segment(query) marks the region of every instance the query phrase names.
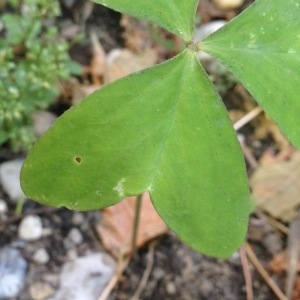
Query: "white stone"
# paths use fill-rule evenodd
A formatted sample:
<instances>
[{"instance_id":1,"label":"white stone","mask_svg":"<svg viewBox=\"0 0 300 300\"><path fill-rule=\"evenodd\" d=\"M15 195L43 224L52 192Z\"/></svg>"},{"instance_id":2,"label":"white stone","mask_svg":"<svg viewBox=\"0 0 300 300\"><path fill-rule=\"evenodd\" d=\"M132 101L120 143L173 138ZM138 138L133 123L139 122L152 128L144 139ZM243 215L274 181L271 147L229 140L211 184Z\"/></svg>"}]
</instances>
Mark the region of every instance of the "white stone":
<instances>
[{"instance_id":1,"label":"white stone","mask_svg":"<svg viewBox=\"0 0 300 300\"><path fill-rule=\"evenodd\" d=\"M45 248L41 248L39 249L34 253L32 257L33 261L34 261L39 264L45 264L49 262L49 255Z\"/></svg>"},{"instance_id":2,"label":"white stone","mask_svg":"<svg viewBox=\"0 0 300 300\"><path fill-rule=\"evenodd\" d=\"M68 249L67 256L70 261L73 261L77 259L78 258L78 254L76 248L73 248L69 250Z\"/></svg>"},{"instance_id":3,"label":"white stone","mask_svg":"<svg viewBox=\"0 0 300 300\"><path fill-rule=\"evenodd\" d=\"M77 300L94 300L98 299L106 285L113 275L115 268L115 262L107 253L100 253L96 254L91 254L87 256L78 258L72 262L65 263L60 276L60 289L51 300L64 300L68 299Z\"/></svg>"},{"instance_id":4,"label":"white stone","mask_svg":"<svg viewBox=\"0 0 300 300\"><path fill-rule=\"evenodd\" d=\"M76 228L72 228L69 233L68 235L68 239L76 245L78 245L82 243L83 239L83 237L79 229Z\"/></svg>"},{"instance_id":5,"label":"white stone","mask_svg":"<svg viewBox=\"0 0 300 300\"><path fill-rule=\"evenodd\" d=\"M52 124L56 119L56 117L53 113L46 111L36 111L38 112L34 112L32 116L34 121L33 130L36 137L40 137L49 129Z\"/></svg>"},{"instance_id":6,"label":"white stone","mask_svg":"<svg viewBox=\"0 0 300 300\"><path fill-rule=\"evenodd\" d=\"M53 230L50 228L43 228L42 236L45 237L47 237L53 234Z\"/></svg>"},{"instance_id":7,"label":"white stone","mask_svg":"<svg viewBox=\"0 0 300 300\"><path fill-rule=\"evenodd\" d=\"M43 300L47 299L54 294L54 290L48 283L40 282L36 282L31 285L29 289L30 299L35 300Z\"/></svg>"},{"instance_id":8,"label":"white stone","mask_svg":"<svg viewBox=\"0 0 300 300\"><path fill-rule=\"evenodd\" d=\"M71 9L74 5L76 1L74 0L62 0L63 6L64 4L67 8Z\"/></svg>"},{"instance_id":9,"label":"white stone","mask_svg":"<svg viewBox=\"0 0 300 300\"><path fill-rule=\"evenodd\" d=\"M82 224L84 221L84 215L82 213L78 212L74 212L72 219L72 223L77 226Z\"/></svg>"},{"instance_id":10,"label":"white stone","mask_svg":"<svg viewBox=\"0 0 300 300\"><path fill-rule=\"evenodd\" d=\"M24 284L25 277L27 265L26 261L23 258L20 254L19 251L13 248L3 248L0 252L0 299L5 299L9 298L9 299L13 298L17 296L21 290Z\"/></svg>"},{"instance_id":11,"label":"white stone","mask_svg":"<svg viewBox=\"0 0 300 300\"><path fill-rule=\"evenodd\" d=\"M43 233L42 222L39 216L31 215L27 215L29 216L24 217L19 226L18 230L19 238L20 238L27 241L32 241L37 240L41 238Z\"/></svg>"},{"instance_id":12,"label":"white stone","mask_svg":"<svg viewBox=\"0 0 300 300\"><path fill-rule=\"evenodd\" d=\"M217 7L223 10L229 10L238 8L242 6L244 2L244 0L213 0L213 1Z\"/></svg>"},{"instance_id":13,"label":"white stone","mask_svg":"<svg viewBox=\"0 0 300 300\"><path fill-rule=\"evenodd\" d=\"M3 215L7 213L8 209L6 201L2 199L0 199L0 215Z\"/></svg>"},{"instance_id":14,"label":"white stone","mask_svg":"<svg viewBox=\"0 0 300 300\"><path fill-rule=\"evenodd\" d=\"M196 28L194 40L197 41L204 39L207 36L211 34L219 29L224 26L227 22L224 20L216 20L200 26Z\"/></svg>"},{"instance_id":15,"label":"white stone","mask_svg":"<svg viewBox=\"0 0 300 300\"><path fill-rule=\"evenodd\" d=\"M24 160L15 160L7 162L6 162L0 165L0 184L2 185L3 189L12 201L15 203L21 199L26 197L25 196L20 185L20 171Z\"/></svg>"},{"instance_id":16,"label":"white stone","mask_svg":"<svg viewBox=\"0 0 300 300\"><path fill-rule=\"evenodd\" d=\"M166 292L171 295L175 295L177 291L176 286L174 282L167 282L166 287Z\"/></svg>"},{"instance_id":17,"label":"white stone","mask_svg":"<svg viewBox=\"0 0 300 300\"><path fill-rule=\"evenodd\" d=\"M219 78L224 76L228 77L228 72L226 68L214 58L208 54L200 50L197 54L199 59L200 60L202 65L208 73L212 76L212 80L214 80L214 77ZM216 20L218 21L213 21L197 28L196 28L194 41L196 42L202 40L202 39L218 30L222 27L227 23L225 20Z\"/></svg>"},{"instance_id":18,"label":"white stone","mask_svg":"<svg viewBox=\"0 0 300 300\"><path fill-rule=\"evenodd\" d=\"M225 20L216 20L218 21L213 21L209 23L202 25L201 26L196 28L195 32L194 41L197 42L204 39L204 38L213 33L222 27L227 23ZM215 61L211 56L201 51L200 51L197 53L200 60L203 61L209 61L207 62Z\"/></svg>"}]
</instances>

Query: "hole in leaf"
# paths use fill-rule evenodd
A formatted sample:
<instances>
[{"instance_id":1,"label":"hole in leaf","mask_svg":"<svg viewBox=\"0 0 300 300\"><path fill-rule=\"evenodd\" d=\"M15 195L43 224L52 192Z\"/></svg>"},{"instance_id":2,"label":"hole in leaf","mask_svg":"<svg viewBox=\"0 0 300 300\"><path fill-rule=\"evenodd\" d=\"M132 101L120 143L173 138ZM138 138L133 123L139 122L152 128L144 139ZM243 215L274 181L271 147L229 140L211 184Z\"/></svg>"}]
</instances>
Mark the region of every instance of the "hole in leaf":
<instances>
[{"instance_id":1,"label":"hole in leaf","mask_svg":"<svg viewBox=\"0 0 300 300\"><path fill-rule=\"evenodd\" d=\"M75 158L76 163L80 164L82 160L82 158L78 156L76 157Z\"/></svg>"}]
</instances>

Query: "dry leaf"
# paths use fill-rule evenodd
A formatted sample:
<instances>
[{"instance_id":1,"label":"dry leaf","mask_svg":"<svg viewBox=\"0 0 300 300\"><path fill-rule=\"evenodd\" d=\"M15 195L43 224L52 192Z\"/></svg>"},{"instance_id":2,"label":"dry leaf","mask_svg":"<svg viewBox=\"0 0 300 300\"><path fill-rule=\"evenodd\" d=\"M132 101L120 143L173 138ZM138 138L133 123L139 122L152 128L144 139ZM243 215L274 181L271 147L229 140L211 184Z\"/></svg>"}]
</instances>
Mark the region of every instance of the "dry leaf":
<instances>
[{"instance_id":1,"label":"dry leaf","mask_svg":"<svg viewBox=\"0 0 300 300\"><path fill-rule=\"evenodd\" d=\"M147 49L140 53L135 53L129 50L125 49L115 49L108 54L107 61L107 68L105 74L104 83L107 84L112 82L118 79L134 72L142 70L151 66L155 64L157 60L157 56L155 51L151 49Z\"/></svg>"},{"instance_id":2,"label":"dry leaf","mask_svg":"<svg viewBox=\"0 0 300 300\"><path fill-rule=\"evenodd\" d=\"M136 19L126 15L122 15L121 22L120 20L120 24L124 29L124 31L122 35L124 39L126 47L134 52L143 52L145 49L150 47L152 43L152 41L148 27L149 27L149 23Z\"/></svg>"},{"instance_id":3,"label":"dry leaf","mask_svg":"<svg viewBox=\"0 0 300 300\"><path fill-rule=\"evenodd\" d=\"M287 251L285 250L275 255L268 265L268 268L271 272L276 273L286 272L287 271L288 263ZM300 262L298 262L297 271L300 272Z\"/></svg>"},{"instance_id":4,"label":"dry leaf","mask_svg":"<svg viewBox=\"0 0 300 300\"><path fill-rule=\"evenodd\" d=\"M98 38L96 33L92 31L90 34L91 41L92 45L92 58L90 64L90 65L87 70L87 71L91 76L93 85L101 85L103 82L103 77L106 70L106 55L104 50Z\"/></svg>"},{"instance_id":5,"label":"dry leaf","mask_svg":"<svg viewBox=\"0 0 300 300\"><path fill-rule=\"evenodd\" d=\"M235 109L231 109L230 111L229 109L229 116L232 122L233 123L234 123L241 119L245 114L243 111Z\"/></svg>"},{"instance_id":6,"label":"dry leaf","mask_svg":"<svg viewBox=\"0 0 300 300\"><path fill-rule=\"evenodd\" d=\"M298 150L289 160L283 161L269 165L259 167L251 177L250 182L252 189L252 194L257 204L257 206L271 215L275 218L278 218L284 221L289 221L296 216L296 208L300 203L300 153Z\"/></svg>"},{"instance_id":7,"label":"dry leaf","mask_svg":"<svg viewBox=\"0 0 300 300\"><path fill-rule=\"evenodd\" d=\"M283 150L276 154L274 152L272 149L267 149L262 155L259 161L262 166L273 165L271 164L282 162L291 159L291 158L297 150L294 147L290 146L289 147Z\"/></svg>"},{"instance_id":8,"label":"dry leaf","mask_svg":"<svg viewBox=\"0 0 300 300\"><path fill-rule=\"evenodd\" d=\"M70 104L73 105L74 105L79 102L84 98L91 94L91 93L95 91L101 87L100 85L84 85L79 82L76 78L71 78L68 82L68 93L70 96Z\"/></svg>"},{"instance_id":9,"label":"dry leaf","mask_svg":"<svg viewBox=\"0 0 300 300\"><path fill-rule=\"evenodd\" d=\"M134 217L136 201L136 197L129 197L115 205L104 209L99 223L96 228L105 248L109 251L116 257L120 256L120 252L129 254L132 249L132 241ZM154 209L148 193L145 193L142 198L141 211L137 239L137 247L140 247L150 240L167 232L167 226Z\"/></svg>"},{"instance_id":10,"label":"dry leaf","mask_svg":"<svg viewBox=\"0 0 300 300\"><path fill-rule=\"evenodd\" d=\"M300 300L300 278L299 276L296 280L294 289L293 293L292 300Z\"/></svg>"},{"instance_id":11,"label":"dry leaf","mask_svg":"<svg viewBox=\"0 0 300 300\"><path fill-rule=\"evenodd\" d=\"M286 251L282 251L274 256L272 260L269 262L268 267L269 270L274 273L278 273L285 272L287 268L288 263L287 260L287 253ZM300 267L299 265L299 269L300 271Z\"/></svg>"},{"instance_id":12,"label":"dry leaf","mask_svg":"<svg viewBox=\"0 0 300 300\"><path fill-rule=\"evenodd\" d=\"M255 132L252 138L260 140L265 138L271 135L274 140L278 146L279 149L286 149L290 144L286 137L284 136L278 127L274 122L274 121L264 114L261 114L257 120L258 120Z\"/></svg>"}]
</instances>

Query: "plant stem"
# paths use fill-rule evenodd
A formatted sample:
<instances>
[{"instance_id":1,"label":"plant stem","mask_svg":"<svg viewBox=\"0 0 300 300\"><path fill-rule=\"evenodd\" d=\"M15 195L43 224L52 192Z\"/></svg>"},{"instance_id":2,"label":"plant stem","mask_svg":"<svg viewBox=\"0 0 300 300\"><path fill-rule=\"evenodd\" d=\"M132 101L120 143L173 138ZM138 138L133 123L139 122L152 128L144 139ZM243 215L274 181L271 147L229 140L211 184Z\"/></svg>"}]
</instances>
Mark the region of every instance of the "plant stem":
<instances>
[{"instance_id":1,"label":"plant stem","mask_svg":"<svg viewBox=\"0 0 300 300\"><path fill-rule=\"evenodd\" d=\"M144 194L141 194L136 197L136 201L134 217L133 231L132 238L132 256L133 256L136 250L136 245L138 233L140 216L141 211L141 207L142 195Z\"/></svg>"},{"instance_id":2,"label":"plant stem","mask_svg":"<svg viewBox=\"0 0 300 300\"><path fill-rule=\"evenodd\" d=\"M16 208L15 209L15 215L17 216L21 216L23 210L23 206L24 206L26 198L23 196L21 196L18 201L17 204Z\"/></svg>"}]
</instances>

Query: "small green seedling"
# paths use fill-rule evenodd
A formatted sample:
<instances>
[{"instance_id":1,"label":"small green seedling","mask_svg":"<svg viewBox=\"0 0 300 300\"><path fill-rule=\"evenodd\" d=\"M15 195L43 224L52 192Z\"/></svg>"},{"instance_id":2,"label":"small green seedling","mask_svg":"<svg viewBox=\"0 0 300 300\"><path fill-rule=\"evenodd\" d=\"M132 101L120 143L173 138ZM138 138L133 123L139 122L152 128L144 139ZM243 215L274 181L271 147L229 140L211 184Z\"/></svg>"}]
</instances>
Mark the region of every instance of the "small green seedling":
<instances>
[{"instance_id":1,"label":"small green seedling","mask_svg":"<svg viewBox=\"0 0 300 300\"><path fill-rule=\"evenodd\" d=\"M146 1L124 0L94 0L97 2L124 13L156 23L183 39L187 48L175 57L165 62L117 81L92 94L59 118L48 132L33 147L24 164L21 175L22 188L29 197L47 205L62 206L78 210L88 210L101 208L115 204L127 196L138 195L145 191L149 192L156 210L174 232L188 245L203 253L219 257L226 257L232 254L244 240L250 208L249 193L243 157L232 125L220 98L198 60L196 51L205 51L218 59L231 70L295 145L300 146L299 116L300 112L300 6L299 0L259 0L220 30L201 41L193 42L194 22L198 0L158 0Z\"/></svg>"},{"instance_id":2,"label":"small green seedling","mask_svg":"<svg viewBox=\"0 0 300 300\"><path fill-rule=\"evenodd\" d=\"M0 146L5 143L14 152L30 148L35 139L32 128L32 113L38 110L47 108L59 94L60 90L56 81L70 79L71 73L80 74L82 69L68 56L69 45L66 41L58 39L58 29L53 21L56 17L60 15L59 7L59 3L40 0L27 0L19 1L11 0L8 1L13 12L5 13L0 16L0 29L1 33L0 44Z\"/></svg>"}]
</instances>

